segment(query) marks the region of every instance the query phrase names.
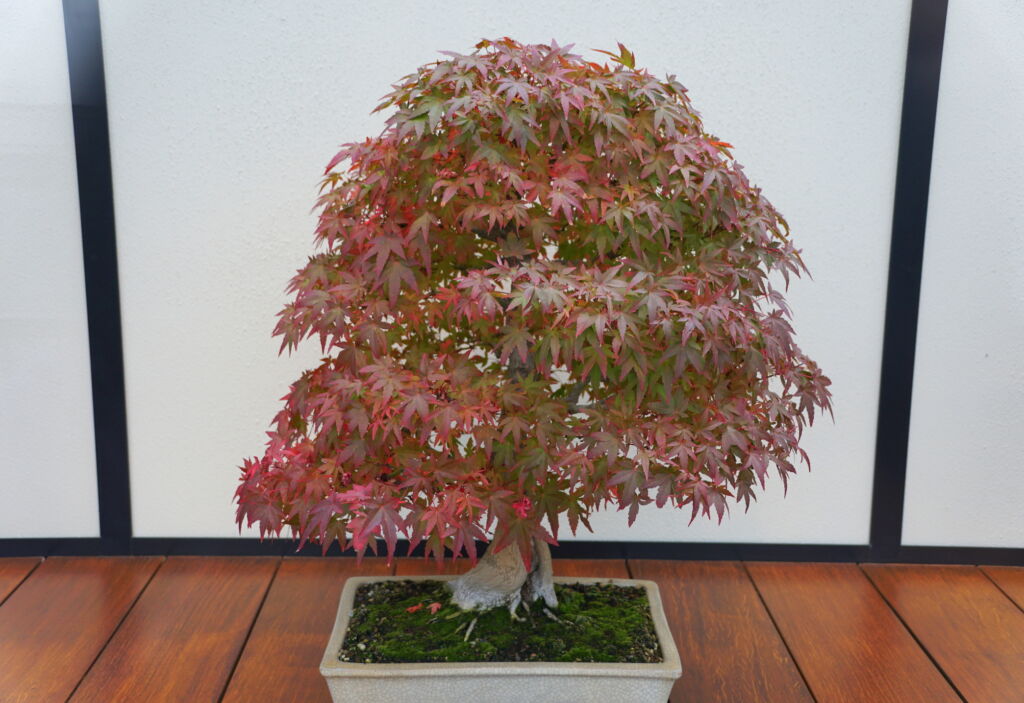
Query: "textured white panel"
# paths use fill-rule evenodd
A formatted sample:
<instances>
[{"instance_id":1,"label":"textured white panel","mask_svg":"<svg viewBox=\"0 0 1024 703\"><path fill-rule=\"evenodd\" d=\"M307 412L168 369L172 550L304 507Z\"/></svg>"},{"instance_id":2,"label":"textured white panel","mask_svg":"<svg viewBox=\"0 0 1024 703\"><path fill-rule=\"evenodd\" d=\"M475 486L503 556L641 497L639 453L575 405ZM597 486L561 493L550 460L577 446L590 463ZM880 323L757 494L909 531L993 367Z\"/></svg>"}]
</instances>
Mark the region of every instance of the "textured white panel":
<instances>
[{"instance_id":1,"label":"textured white panel","mask_svg":"<svg viewBox=\"0 0 1024 703\"><path fill-rule=\"evenodd\" d=\"M63 21L60 2L19 1L0 3L0 538L99 536L88 340L74 145Z\"/></svg>"},{"instance_id":2,"label":"textured white panel","mask_svg":"<svg viewBox=\"0 0 1024 703\"><path fill-rule=\"evenodd\" d=\"M138 535L233 535L231 500L240 456L257 453L277 401L307 359L278 361L269 335L286 280L310 250L314 220L308 213L322 169L339 143L378 133L383 118L367 114L393 81L447 49L468 50L482 37L509 35L525 41L575 42L581 51L627 43L653 72L678 74L714 133L734 144L750 175L788 217L817 280L795 284L791 292L801 343L834 379L838 423L816 426L805 439L815 470L797 477L784 504L778 480L750 514L735 514L721 527L705 524L686 529L687 516L665 511L646 511L630 532L622 515L601 516L594 539L867 542L887 257L910 0L869 2L661 3L654 19L631 3L583 2L557 5L545 2L374 3L176 2L111 0L102 3L122 279L134 517Z\"/></svg>"},{"instance_id":3,"label":"textured white panel","mask_svg":"<svg viewBox=\"0 0 1024 703\"><path fill-rule=\"evenodd\" d=\"M1024 196L1020 186L1024 147L1020 124L1024 106L1024 4L1013 0L953 0L949 6L939 97L928 215L914 381L903 539L909 545L1024 547L1024 475L1019 441L1024 427Z\"/></svg>"}]
</instances>

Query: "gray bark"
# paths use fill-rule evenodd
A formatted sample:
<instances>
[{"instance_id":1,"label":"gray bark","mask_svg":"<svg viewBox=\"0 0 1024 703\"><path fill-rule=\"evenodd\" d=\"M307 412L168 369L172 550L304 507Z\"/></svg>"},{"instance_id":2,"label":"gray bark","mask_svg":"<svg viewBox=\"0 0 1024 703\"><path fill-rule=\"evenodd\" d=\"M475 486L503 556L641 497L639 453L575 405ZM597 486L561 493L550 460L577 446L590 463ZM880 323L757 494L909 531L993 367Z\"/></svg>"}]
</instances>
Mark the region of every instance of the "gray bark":
<instances>
[{"instance_id":1,"label":"gray bark","mask_svg":"<svg viewBox=\"0 0 1024 703\"><path fill-rule=\"evenodd\" d=\"M448 583L453 602L464 610L485 610L497 607L507 607L514 616L521 602L531 603L541 598L550 609L558 606L553 584L553 574L550 550L545 542L534 539L532 545L531 570L526 570L518 545L512 544L496 553L489 545L484 555L473 569Z\"/></svg>"}]
</instances>

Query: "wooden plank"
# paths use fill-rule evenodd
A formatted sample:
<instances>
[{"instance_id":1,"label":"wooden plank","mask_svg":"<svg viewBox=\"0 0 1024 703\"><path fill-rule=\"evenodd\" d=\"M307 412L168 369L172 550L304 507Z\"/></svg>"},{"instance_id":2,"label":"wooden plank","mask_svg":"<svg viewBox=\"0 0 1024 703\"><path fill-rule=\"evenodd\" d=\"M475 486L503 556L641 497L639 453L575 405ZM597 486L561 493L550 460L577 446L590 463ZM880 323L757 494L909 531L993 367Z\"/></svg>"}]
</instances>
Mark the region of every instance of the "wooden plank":
<instances>
[{"instance_id":1,"label":"wooden plank","mask_svg":"<svg viewBox=\"0 0 1024 703\"><path fill-rule=\"evenodd\" d=\"M0 605L4 602L7 598L42 560L37 557L14 557L0 559Z\"/></svg>"},{"instance_id":2,"label":"wooden plank","mask_svg":"<svg viewBox=\"0 0 1024 703\"><path fill-rule=\"evenodd\" d=\"M162 558L73 558L53 557L44 561L21 586L15 590L0 608L0 701L34 703L66 700L99 654L161 562Z\"/></svg>"},{"instance_id":3,"label":"wooden plank","mask_svg":"<svg viewBox=\"0 0 1024 703\"><path fill-rule=\"evenodd\" d=\"M223 703L246 703L252 701L273 701L277 703L329 703L331 699L318 667L333 626L342 587L349 576L390 575L393 569L382 559L366 558L358 568L354 558L297 558L285 558L276 576L223 698Z\"/></svg>"},{"instance_id":4,"label":"wooden plank","mask_svg":"<svg viewBox=\"0 0 1024 703\"><path fill-rule=\"evenodd\" d=\"M967 701L981 703L1024 700L1024 613L982 573L972 566L863 565L864 569L883 595Z\"/></svg>"},{"instance_id":5,"label":"wooden plank","mask_svg":"<svg viewBox=\"0 0 1024 703\"><path fill-rule=\"evenodd\" d=\"M224 689L279 562L277 558L251 557L242 558L170 557L166 561L80 685L72 700L105 703L113 701L217 701Z\"/></svg>"},{"instance_id":6,"label":"wooden plank","mask_svg":"<svg viewBox=\"0 0 1024 703\"><path fill-rule=\"evenodd\" d=\"M892 701L902 703L959 703L960 699L856 564L814 564L748 563L746 567L814 696L818 701Z\"/></svg>"},{"instance_id":7,"label":"wooden plank","mask_svg":"<svg viewBox=\"0 0 1024 703\"><path fill-rule=\"evenodd\" d=\"M813 703L812 697L742 565L734 562L696 562L629 560L629 568L634 577L656 581L681 656L683 673L673 690L671 699L672 703L732 703L745 702L772 703Z\"/></svg>"},{"instance_id":8,"label":"wooden plank","mask_svg":"<svg viewBox=\"0 0 1024 703\"><path fill-rule=\"evenodd\" d=\"M982 566L982 571L997 584L999 588L1024 611L1024 567L996 566Z\"/></svg>"},{"instance_id":9,"label":"wooden plank","mask_svg":"<svg viewBox=\"0 0 1024 703\"><path fill-rule=\"evenodd\" d=\"M617 578L629 579L629 572L624 559L556 559L552 561L555 576L576 577Z\"/></svg>"}]
</instances>

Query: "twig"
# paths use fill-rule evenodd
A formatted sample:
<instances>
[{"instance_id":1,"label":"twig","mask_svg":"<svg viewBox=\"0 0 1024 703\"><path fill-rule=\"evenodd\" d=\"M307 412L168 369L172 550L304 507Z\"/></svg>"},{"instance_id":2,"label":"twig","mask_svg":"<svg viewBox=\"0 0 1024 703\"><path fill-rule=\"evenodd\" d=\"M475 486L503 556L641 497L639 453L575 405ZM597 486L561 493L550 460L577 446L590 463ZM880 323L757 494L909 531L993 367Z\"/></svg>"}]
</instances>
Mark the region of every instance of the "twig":
<instances>
[{"instance_id":1,"label":"twig","mask_svg":"<svg viewBox=\"0 0 1024 703\"><path fill-rule=\"evenodd\" d=\"M477 622L478 616L472 620L466 632L464 637L464 641L468 641L471 634Z\"/></svg>"},{"instance_id":2,"label":"twig","mask_svg":"<svg viewBox=\"0 0 1024 703\"><path fill-rule=\"evenodd\" d=\"M562 620L550 610L544 606L543 611L545 615L554 621L561 624L565 624L563 620Z\"/></svg>"}]
</instances>

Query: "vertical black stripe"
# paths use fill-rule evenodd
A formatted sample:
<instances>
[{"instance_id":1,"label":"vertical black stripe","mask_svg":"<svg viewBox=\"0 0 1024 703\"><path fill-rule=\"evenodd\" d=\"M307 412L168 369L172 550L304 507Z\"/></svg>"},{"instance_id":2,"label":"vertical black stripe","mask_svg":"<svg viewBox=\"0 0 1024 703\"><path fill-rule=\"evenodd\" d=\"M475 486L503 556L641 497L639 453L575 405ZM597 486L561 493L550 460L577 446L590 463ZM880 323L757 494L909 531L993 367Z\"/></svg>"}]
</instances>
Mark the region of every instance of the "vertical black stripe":
<instances>
[{"instance_id":1,"label":"vertical black stripe","mask_svg":"<svg viewBox=\"0 0 1024 703\"><path fill-rule=\"evenodd\" d=\"M873 557L881 559L897 558L901 541L914 365L922 267L932 154L947 6L947 0L914 0L912 7L901 121L885 320L870 537Z\"/></svg>"},{"instance_id":2,"label":"vertical black stripe","mask_svg":"<svg viewBox=\"0 0 1024 703\"><path fill-rule=\"evenodd\" d=\"M83 250L90 352L101 538L110 551L126 552L132 535L121 327L111 167L98 0L64 0L63 7L73 118Z\"/></svg>"}]
</instances>

